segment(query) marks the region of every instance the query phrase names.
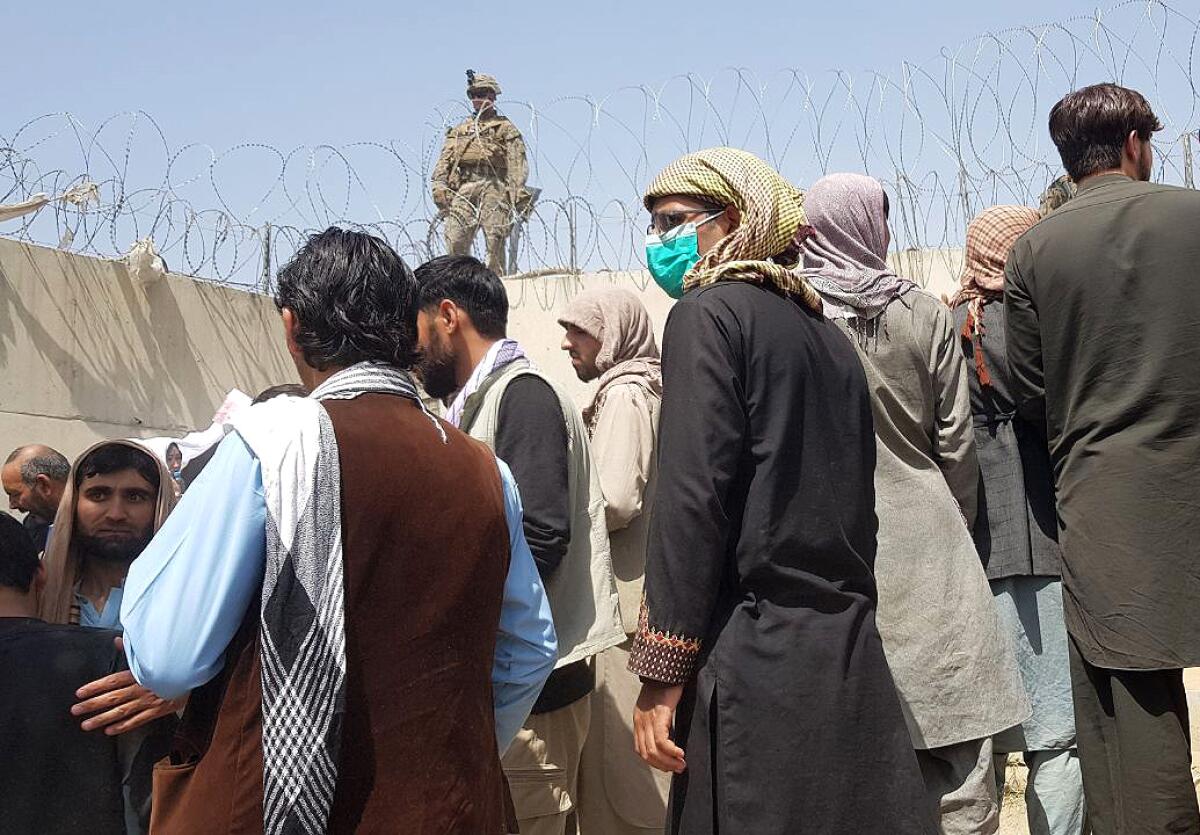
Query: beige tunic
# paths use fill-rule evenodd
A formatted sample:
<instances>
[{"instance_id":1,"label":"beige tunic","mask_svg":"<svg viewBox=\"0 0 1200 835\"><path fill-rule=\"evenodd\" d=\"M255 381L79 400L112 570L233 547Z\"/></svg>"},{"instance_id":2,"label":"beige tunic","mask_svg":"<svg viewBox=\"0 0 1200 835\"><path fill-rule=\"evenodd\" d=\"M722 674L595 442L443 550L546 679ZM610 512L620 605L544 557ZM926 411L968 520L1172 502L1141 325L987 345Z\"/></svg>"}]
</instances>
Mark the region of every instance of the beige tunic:
<instances>
[{"instance_id":1,"label":"beige tunic","mask_svg":"<svg viewBox=\"0 0 1200 835\"><path fill-rule=\"evenodd\" d=\"M1002 627L968 526L975 516L979 473L974 444L966 368L957 343L950 312L930 294L913 289L892 301L877 319L869 322L838 320L858 350L870 385L877 446L875 478L878 545L875 569L879 593L877 623L916 749L935 748L989 736L1018 724L1030 716L1031 708L1020 678L1011 638Z\"/></svg>"},{"instance_id":2,"label":"beige tunic","mask_svg":"<svg viewBox=\"0 0 1200 835\"><path fill-rule=\"evenodd\" d=\"M624 630L629 635L635 634L642 592L649 521L652 509L657 475L655 444L661 400L630 376L630 382L619 382L608 387L597 409L592 439L597 468L605 501L613 568L617 583Z\"/></svg>"},{"instance_id":3,"label":"beige tunic","mask_svg":"<svg viewBox=\"0 0 1200 835\"><path fill-rule=\"evenodd\" d=\"M592 446L604 496L612 559L624 629L631 636L636 630L644 577L649 522L653 508L657 477L656 442L661 399L639 376L632 374L619 378L604 389L595 405ZM592 723L582 756L579 793L579 826L583 835L630 835L663 831L671 775L650 768L635 753L632 718L642 683L628 668L628 643L608 649L595 659L597 686L592 696Z\"/></svg>"}]
</instances>

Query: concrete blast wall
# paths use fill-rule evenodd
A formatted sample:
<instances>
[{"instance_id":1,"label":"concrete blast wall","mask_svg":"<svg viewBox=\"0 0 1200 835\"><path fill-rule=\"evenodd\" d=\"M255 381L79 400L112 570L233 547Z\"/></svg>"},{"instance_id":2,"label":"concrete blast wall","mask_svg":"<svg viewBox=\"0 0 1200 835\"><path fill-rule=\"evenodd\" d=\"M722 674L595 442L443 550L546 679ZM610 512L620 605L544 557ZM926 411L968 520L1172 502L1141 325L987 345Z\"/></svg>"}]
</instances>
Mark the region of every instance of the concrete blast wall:
<instances>
[{"instance_id":1,"label":"concrete blast wall","mask_svg":"<svg viewBox=\"0 0 1200 835\"><path fill-rule=\"evenodd\" d=\"M206 427L229 389L236 387L251 395L267 386L296 380L296 371L285 351L278 317L270 298L182 276L169 275L145 283L132 275L123 262L98 259L0 238L0 456L20 443L45 442L72 458L97 439L175 435ZM505 282L511 299L510 334L522 342L532 359L584 404L590 388L577 380L560 345L563 332L556 319L570 299L586 288L619 285L637 294L649 309L659 338L672 302L642 273L599 273L590 275L524 279ZM917 261L897 264L903 273L930 276L926 286L937 296L949 289L955 253L913 253L900 255Z\"/></svg>"},{"instance_id":2,"label":"concrete blast wall","mask_svg":"<svg viewBox=\"0 0 1200 835\"><path fill-rule=\"evenodd\" d=\"M252 395L271 384L294 381L297 373L283 346L281 328L272 302L264 297L172 274L147 283L134 279L123 262L86 257L0 238L0 456L22 443L45 442L72 458L97 439L181 434L207 425L229 389L236 387Z\"/></svg>"}]
</instances>

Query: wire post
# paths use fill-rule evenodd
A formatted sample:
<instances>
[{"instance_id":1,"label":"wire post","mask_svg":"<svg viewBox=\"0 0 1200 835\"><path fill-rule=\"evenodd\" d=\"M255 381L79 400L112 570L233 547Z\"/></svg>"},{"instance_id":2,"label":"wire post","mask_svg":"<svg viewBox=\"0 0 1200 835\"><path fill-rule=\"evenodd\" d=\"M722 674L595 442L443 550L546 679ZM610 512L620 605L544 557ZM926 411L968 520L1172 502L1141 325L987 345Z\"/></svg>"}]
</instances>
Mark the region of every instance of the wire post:
<instances>
[{"instance_id":1,"label":"wire post","mask_svg":"<svg viewBox=\"0 0 1200 835\"><path fill-rule=\"evenodd\" d=\"M1193 155L1192 136L1191 132L1187 132L1182 135L1181 140L1183 145L1184 159L1184 168L1183 173L1185 188L1194 188L1193 161Z\"/></svg>"},{"instance_id":2,"label":"wire post","mask_svg":"<svg viewBox=\"0 0 1200 835\"><path fill-rule=\"evenodd\" d=\"M260 282L260 291L264 293L268 293L270 289L271 265L271 227L270 223L265 223L262 229L262 248L263 252L262 267Z\"/></svg>"},{"instance_id":3,"label":"wire post","mask_svg":"<svg viewBox=\"0 0 1200 835\"><path fill-rule=\"evenodd\" d=\"M569 265L572 272L578 272L577 255L576 214L575 199L572 197L568 203L569 247Z\"/></svg>"}]
</instances>

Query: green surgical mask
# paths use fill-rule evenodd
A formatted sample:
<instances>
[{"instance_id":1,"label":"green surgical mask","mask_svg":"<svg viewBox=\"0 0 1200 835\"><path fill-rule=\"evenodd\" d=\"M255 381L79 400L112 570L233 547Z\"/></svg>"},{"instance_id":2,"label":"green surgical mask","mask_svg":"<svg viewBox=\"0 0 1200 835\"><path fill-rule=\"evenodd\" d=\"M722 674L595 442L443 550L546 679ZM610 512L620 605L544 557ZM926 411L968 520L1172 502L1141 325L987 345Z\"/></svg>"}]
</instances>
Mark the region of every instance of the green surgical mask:
<instances>
[{"instance_id":1,"label":"green surgical mask","mask_svg":"<svg viewBox=\"0 0 1200 835\"><path fill-rule=\"evenodd\" d=\"M673 299L679 299L683 294L684 277L699 259L697 235L697 228L723 213L718 210L699 223L691 222L682 224L662 234L649 233L646 238L646 257L648 269L657 284Z\"/></svg>"}]
</instances>

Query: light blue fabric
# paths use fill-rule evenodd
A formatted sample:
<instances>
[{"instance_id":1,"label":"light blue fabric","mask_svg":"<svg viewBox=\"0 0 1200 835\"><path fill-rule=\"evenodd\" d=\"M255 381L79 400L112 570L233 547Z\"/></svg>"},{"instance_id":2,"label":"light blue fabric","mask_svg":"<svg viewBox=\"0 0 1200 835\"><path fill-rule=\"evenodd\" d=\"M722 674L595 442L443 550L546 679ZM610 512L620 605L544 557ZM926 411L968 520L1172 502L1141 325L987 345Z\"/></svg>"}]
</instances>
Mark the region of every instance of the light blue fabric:
<instances>
[{"instance_id":1,"label":"light blue fabric","mask_svg":"<svg viewBox=\"0 0 1200 835\"><path fill-rule=\"evenodd\" d=\"M227 437L148 547L131 566L120 611L130 669L140 683L165 698L175 698L209 681L221 670L226 649L253 598L260 592L264 570L266 509L259 462L235 432ZM503 482L511 551L493 666L493 687L497 740L501 751L507 748L525 720L557 658L557 644L548 601L523 531L521 503L515 481L505 463L497 462Z\"/></svg>"},{"instance_id":2,"label":"light blue fabric","mask_svg":"<svg viewBox=\"0 0 1200 835\"><path fill-rule=\"evenodd\" d=\"M1028 769L1028 779L1025 794L1029 835L1083 835L1086 816L1086 805L1079 759L1077 749L1028 751L1022 756ZM1005 797L1004 784L1006 755L998 755L996 759L997 785L1001 806Z\"/></svg>"},{"instance_id":3,"label":"light blue fabric","mask_svg":"<svg viewBox=\"0 0 1200 835\"><path fill-rule=\"evenodd\" d=\"M994 736L996 753L1067 749L1075 747L1075 725L1061 582L1058 578L1042 576L1015 576L989 582L1004 630L1012 637L1023 682L1033 707L1033 715L1021 725Z\"/></svg>"},{"instance_id":4,"label":"light blue fabric","mask_svg":"<svg viewBox=\"0 0 1200 835\"><path fill-rule=\"evenodd\" d=\"M123 591L122 587L115 587L110 590L102 611L97 611L91 601L79 592L75 592L75 600L79 607L80 616L79 625L90 628L121 629L120 615L121 611Z\"/></svg>"},{"instance_id":5,"label":"light blue fabric","mask_svg":"<svg viewBox=\"0 0 1200 835\"><path fill-rule=\"evenodd\" d=\"M265 566L265 530L266 510L259 462L235 432L226 437L208 464L145 550L132 565L127 578L121 614L130 669L139 682L164 698L176 698L212 679L223 667L225 650L240 625L250 603L260 590Z\"/></svg>"},{"instance_id":6,"label":"light blue fabric","mask_svg":"<svg viewBox=\"0 0 1200 835\"><path fill-rule=\"evenodd\" d=\"M497 459L504 489L506 518L510 537L510 564L506 580L493 668L494 707L497 741L501 754L505 751L523 725L557 660L557 641L549 604L537 567L525 537L523 525L523 509L517 484L507 464Z\"/></svg>"}]
</instances>

